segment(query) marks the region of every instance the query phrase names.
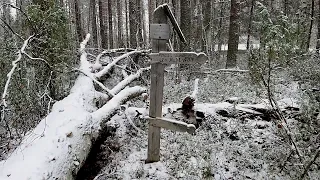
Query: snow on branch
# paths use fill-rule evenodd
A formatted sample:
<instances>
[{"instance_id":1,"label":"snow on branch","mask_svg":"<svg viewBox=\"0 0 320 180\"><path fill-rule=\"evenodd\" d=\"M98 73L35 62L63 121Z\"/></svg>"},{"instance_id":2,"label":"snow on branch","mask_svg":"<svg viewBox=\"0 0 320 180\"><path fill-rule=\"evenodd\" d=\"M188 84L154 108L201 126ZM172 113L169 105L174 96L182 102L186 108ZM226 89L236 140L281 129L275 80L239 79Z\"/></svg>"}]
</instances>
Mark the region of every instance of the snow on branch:
<instances>
[{"instance_id":1,"label":"snow on branch","mask_svg":"<svg viewBox=\"0 0 320 180\"><path fill-rule=\"evenodd\" d=\"M97 84L104 90L108 93L109 96L113 97L114 95L111 91L100 82L96 80L96 79L91 72L90 69L91 66L87 59L87 54L85 50L85 47L88 42L90 38L90 34L89 33L85 36L87 37L80 43L80 47L79 51L81 52L80 63L81 61L80 69L75 69L78 71L82 73L88 77Z\"/></svg>"},{"instance_id":2,"label":"snow on branch","mask_svg":"<svg viewBox=\"0 0 320 180\"><path fill-rule=\"evenodd\" d=\"M101 119L109 119L111 115L109 112L113 111L119 108L120 105L128 99L133 98L131 97L137 96L143 93L147 92L147 89L139 86L134 86L136 87L132 87L122 90L103 106L99 109L91 114L94 122ZM100 124L95 124L98 125Z\"/></svg>"},{"instance_id":3,"label":"snow on branch","mask_svg":"<svg viewBox=\"0 0 320 180\"><path fill-rule=\"evenodd\" d=\"M128 76L114 87L110 92L111 94L115 95L117 94L128 85L133 81L141 76L141 74L145 71L151 70L150 69L150 67L146 67L148 68L142 68L138 70L135 74L132 74ZM110 98L110 96L106 94L100 92L96 92L96 97L98 98L102 98L104 100L109 100ZM90 78L92 77L89 78L93 79L95 81L94 77ZM103 86L102 88L104 89Z\"/></svg>"},{"instance_id":4,"label":"snow on branch","mask_svg":"<svg viewBox=\"0 0 320 180\"><path fill-rule=\"evenodd\" d=\"M80 48L79 50L82 54L84 50L86 45L87 45L88 42L90 38L90 34L89 33L85 36L87 37L80 43Z\"/></svg>"},{"instance_id":5,"label":"snow on branch","mask_svg":"<svg viewBox=\"0 0 320 180\"><path fill-rule=\"evenodd\" d=\"M25 50L29 42L33 37L34 36L30 36L27 40L24 41L23 45L20 50L19 50L17 59L16 60L12 62L12 66L13 66L9 73L7 75L8 78L5 85L3 94L2 95L2 100L4 107L7 107L6 97L8 93L8 91L9 85L13 74L15 70L16 69L19 62L22 58L22 54L26 53L25 52Z\"/></svg>"},{"instance_id":6,"label":"snow on branch","mask_svg":"<svg viewBox=\"0 0 320 180\"><path fill-rule=\"evenodd\" d=\"M90 73L90 67L91 67L89 62L87 60L87 53L85 51L85 47L90 38L90 34L89 33L85 36L87 37L80 43L80 48L79 50L81 54L80 59L80 68L82 71Z\"/></svg>"},{"instance_id":7,"label":"snow on branch","mask_svg":"<svg viewBox=\"0 0 320 180\"><path fill-rule=\"evenodd\" d=\"M149 68L151 67L146 67L148 68L142 68L138 70L135 74L132 74L130 75L115 86L111 91L111 93L116 94L126 87L126 86L134 80L140 77L143 72L151 69Z\"/></svg>"},{"instance_id":8,"label":"snow on branch","mask_svg":"<svg viewBox=\"0 0 320 180\"><path fill-rule=\"evenodd\" d=\"M76 70L82 73L88 77L101 87L104 91L105 90L110 97L114 97L114 93L111 91L100 82L97 80L96 79L92 74L93 73L82 71L84 70L78 69Z\"/></svg>"},{"instance_id":9,"label":"snow on branch","mask_svg":"<svg viewBox=\"0 0 320 180\"><path fill-rule=\"evenodd\" d=\"M124 54L118 57L109 64L103 68L100 72L96 73L95 76L96 77L99 79L100 78L104 75L108 73L115 64L116 66L116 62L117 63L121 60L129 56L134 54L138 54L142 52L143 51L134 50L136 51L132 51Z\"/></svg>"}]
</instances>

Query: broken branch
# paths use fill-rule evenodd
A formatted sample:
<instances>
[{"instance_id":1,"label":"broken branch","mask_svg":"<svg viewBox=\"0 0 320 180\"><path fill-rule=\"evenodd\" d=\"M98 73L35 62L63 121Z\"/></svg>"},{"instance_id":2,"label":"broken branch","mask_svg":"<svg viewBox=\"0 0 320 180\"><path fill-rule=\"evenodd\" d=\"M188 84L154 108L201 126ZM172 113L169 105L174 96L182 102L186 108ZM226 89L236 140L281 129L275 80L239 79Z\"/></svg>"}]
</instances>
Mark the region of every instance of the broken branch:
<instances>
[{"instance_id":1,"label":"broken branch","mask_svg":"<svg viewBox=\"0 0 320 180\"><path fill-rule=\"evenodd\" d=\"M301 179L305 178L304 177L307 173L311 166L316 160L320 155L320 147L319 147L312 161L311 160L307 166L306 166L304 171L300 178Z\"/></svg>"},{"instance_id":2,"label":"broken branch","mask_svg":"<svg viewBox=\"0 0 320 180\"><path fill-rule=\"evenodd\" d=\"M88 73L82 70L78 69L75 69L78 71L82 73L88 77L97 84L104 90L105 90L110 97L114 97L114 93L111 91L100 82L97 80L95 78L91 73Z\"/></svg>"},{"instance_id":3,"label":"broken branch","mask_svg":"<svg viewBox=\"0 0 320 180\"><path fill-rule=\"evenodd\" d=\"M34 36L30 36L27 40L24 41L23 45L20 50L19 50L17 59L16 60L12 62L12 66L13 66L9 73L7 75L8 78L5 85L4 90L2 97L2 100L4 107L7 107L6 97L8 92L9 85L13 74L15 70L16 69L19 62L22 58L22 54L26 53L25 52L25 49L27 46L32 37Z\"/></svg>"},{"instance_id":4,"label":"broken branch","mask_svg":"<svg viewBox=\"0 0 320 180\"><path fill-rule=\"evenodd\" d=\"M123 80L114 87L111 91L112 93L117 94L119 91L123 89L134 80L140 77L143 72L151 69L149 68L151 67L146 67L148 68L142 68L140 69L134 74L129 75L126 79Z\"/></svg>"},{"instance_id":5,"label":"broken branch","mask_svg":"<svg viewBox=\"0 0 320 180\"><path fill-rule=\"evenodd\" d=\"M121 60L125 58L131 56L129 55L138 54L142 52L143 51L134 50L136 51L132 51L122 55L113 60L113 61L103 68L102 70L95 74L95 77L99 78L97 79L101 78L101 77L109 72L113 66Z\"/></svg>"},{"instance_id":6,"label":"broken branch","mask_svg":"<svg viewBox=\"0 0 320 180\"><path fill-rule=\"evenodd\" d=\"M91 114L94 122L95 122L100 119L109 119L111 115L109 112L113 111L118 108L119 108L120 105L128 99L139 95L147 91L145 88L138 86L134 86L136 87L132 87L122 90L103 106L99 109ZM95 124L98 125L100 124Z\"/></svg>"}]
</instances>

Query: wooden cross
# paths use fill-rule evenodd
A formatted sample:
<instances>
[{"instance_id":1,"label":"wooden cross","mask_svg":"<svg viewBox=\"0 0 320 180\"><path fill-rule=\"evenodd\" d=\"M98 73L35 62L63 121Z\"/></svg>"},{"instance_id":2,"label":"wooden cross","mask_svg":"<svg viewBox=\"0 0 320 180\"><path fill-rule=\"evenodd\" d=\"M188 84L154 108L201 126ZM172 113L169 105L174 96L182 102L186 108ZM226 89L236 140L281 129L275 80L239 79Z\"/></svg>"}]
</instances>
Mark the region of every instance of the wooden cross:
<instances>
[{"instance_id":1,"label":"wooden cross","mask_svg":"<svg viewBox=\"0 0 320 180\"><path fill-rule=\"evenodd\" d=\"M186 42L185 38L176 20L167 4L165 4L158 7L154 12L154 16L153 24L150 25L150 36L152 40L152 52L150 55L152 60L151 63L151 77L150 100L149 120L148 143L148 156L145 162L148 163L156 162L160 160L160 132L161 128L164 128L175 131L187 132L194 135L196 127L192 124L189 124L179 121L168 119L162 117L163 94L164 80L164 66L170 64L193 64L205 62L207 57L204 53L186 52L166 52L166 44L168 41L170 34L170 29L167 21L167 17L170 19L171 23L178 34L182 42Z\"/></svg>"}]
</instances>

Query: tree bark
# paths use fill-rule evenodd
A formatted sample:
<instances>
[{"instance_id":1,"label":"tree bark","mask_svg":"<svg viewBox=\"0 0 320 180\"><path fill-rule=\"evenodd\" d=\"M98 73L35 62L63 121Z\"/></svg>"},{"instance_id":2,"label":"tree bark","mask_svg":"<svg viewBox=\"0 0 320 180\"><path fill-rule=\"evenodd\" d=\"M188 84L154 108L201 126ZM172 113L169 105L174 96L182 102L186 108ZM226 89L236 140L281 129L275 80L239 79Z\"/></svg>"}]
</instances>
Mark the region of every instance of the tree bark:
<instances>
[{"instance_id":1,"label":"tree bark","mask_svg":"<svg viewBox=\"0 0 320 180\"><path fill-rule=\"evenodd\" d=\"M126 45L128 46L125 46L129 48L131 47L130 42L130 21L129 17L130 13L129 8L129 4L130 0L125 0L125 8L126 22L125 27L126 25Z\"/></svg>"},{"instance_id":2,"label":"tree bark","mask_svg":"<svg viewBox=\"0 0 320 180\"><path fill-rule=\"evenodd\" d=\"M312 0L311 5L311 16L309 30L307 40L306 52L307 51L309 50L311 38L313 25L314 19L314 6L315 2L316 1Z\"/></svg>"},{"instance_id":3,"label":"tree bark","mask_svg":"<svg viewBox=\"0 0 320 180\"><path fill-rule=\"evenodd\" d=\"M195 1L191 4L194 4L190 7L195 7L195 11L192 19L193 19L192 23L193 35L192 39L193 41L192 45L192 49L198 52L202 51L203 39L203 35L202 30L203 26L202 21L202 10L201 5L199 0L193 0Z\"/></svg>"},{"instance_id":4,"label":"tree bark","mask_svg":"<svg viewBox=\"0 0 320 180\"><path fill-rule=\"evenodd\" d=\"M78 0L74 0L75 17L76 23L75 21L77 35L79 43L84 37L84 32L82 26L81 18L80 5L80 1Z\"/></svg>"},{"instance_id":5,"label":"tree bark","mask_svg":"<svg viewBox=\"0 0 320 180\"><path fill-rule=\"evenodd\" d=\"M6 42L8 38L12 37L12 32L10 32L9 28L13 27L12 26L12 18L10 12L10 7L5 4L10 4L10 0L4 0L3 4L0 4L2 7L2 17L1 16L0 18L2 18L2 21L3 21L9 26L11 27L5 27L5 29L3 33L4 41ZM0 22L3 24L1 21Z\"/></svg>"},{"instance_id":6,"label":"tree bark","mask_svg":"<svg viewBox=\"0 0 320 180\"><path fill-rule=\"evenodd\" d=\"M180 51L188 50L186 51L188 51L191 44L191 41L190 43L192 36L191 32L192 28L189 26L192 24L191 15L191 0L186 0L181 3L181 21L180 26L183 33L187 41L185 46L183 43L180 43ZM188 47L185 47L186 46Z\"/></svg>"},{"instance_id":7,"label":"tree bark","mask_svg":"<svg viewBox=\"0 0 320 180\"><path fill-rule=\"evenodd\" d=\"M217 32L216 41L218 44L218 59L220 59L221 49L222 49L222 45L224 42L223 34L224 30L224 19L222 18L224 14L225 4L226 3L219 3L219 4L218 8L219 6L220 11L218 15L219 16L218 19L219 19Z\"/></svg>"},{"instance_id":8,"label":"tree bark","mask_svg":"<svg viewBox=\"0 0 320 180\"><path fill-rule=\"evenodd\" d=\"M284 13L287 17L288 13L288 0L284 0Z\"/></svg>"},{"instance_id":9,"label":"tree bark","mask_svg":"<svg viewBox=\"0 0 320 180\"><path fill-rule=\"evenodd\" d=\"M119 46L118 37L119 39L119 35L118 22L119 24L118 17L118 1L116 0L112 0L112 8L111 6L112 13L112 17L113 33L113 48L118 48Z\"/></svg>"},{"instance_id":10,"label":"tree bark","mask_svg":"<svg viewBox=\"0 0 320 180\"><path fill-rule=\"evenodd\" d=\"M98 39L97 28L97 24L96 20L97 18L96 11L97 13L96 4L96 0L90 0L89 15L89 19L91 26L92 42L94 46L98 46Z\"/></svg>"},{"instance_id":11,"label":"tree bark","mask_svg":"<svg viewBox=\"0 0 320 180\"><path fill-rule=\"evenodd\" d=\"M109 32L108 36L109 44L109 48L113 48L114 47L113 44L114 43L113 38L113 22L112 7L113 6L112 2L113 4L112 0L108 0L108 19L109 29L108 33Z\"/></svg>"},{"instance_id":12,"label":"tree bark","mask_svg":"<svg viewBox=\"0 0 320 180\"><path fill-rule=\"evenodd\" d=\"M135 6L135 1L129 1L129 14L130 30L130 47L134 48L137 47L136 37L135 34L137 30L136 21L136 15L137 11Z\"/></svg>"},{"instance_id":13,"label":"tree bark","mask_svg":"<svg viewBox=\"0 0 320 180\"><path fill-rule=\"evenodd\" d=\"M250 40L251 34L252 24L253 12L254 8L255 0L251 0L252 4L251 2L250 12L249 23L248 27L247 42L246 49L248 50L250 46Z\"/></svg>"},{"instance_id":14,"label":"tree bark","mask_svg":"<svg viewBox=\"0 0 320 180\"><path fill-rule=\"evenodd\" d=\"M230 16L229 33L228 48L227 57L226 68L235 68L237 65L236 61L237 59L237 55L239 39L239 16L240 0L231 0Z\"/></svg>"},{"instance_id":15,"label":"tree bark","mask_svg":"<svg viewBox=\"0 0 320 180\"><path fill-rule=\"evenodd\" d=\"M143 48L147 49L150 45L149 40L149 13L148 4L148 0L143 0L141 1L142 13L142 21L141 23L143 31L141 32L143 32L142 37L143 35Z\"/></svg>"},{"instance_id":16,"label":"tree bark","mask_svg":"<svg viewBox=\"0 0 320 180\"><path fill-rule=\"evenodd\" d=\"M149 0L149 24L153 23L152 22L153 17L153 13L156 7L156 1L154 0Z\"/></svg>"},{"instance_id":17,"label":"tree bark","mask_svg":"<svg viewBox=\"0 0 320 180\"><path fill-rule=\"evenodd\" d=\"M204 30L205 41L203 47L207 54L210 55L210 53L212 50L212 30L211 32L212 24L212 9L211 0L204 0L206 1L202 1L203 22Z\"/></svg>"},{"instance_id":18,"label":"tree bark","mask_svg":"<svg viewBox=\"0 0 320 180\"><path fill-rule=\"evenodd\" d=\"M118 30L118 47L122 47L124 46L123 42L124 44L123 39L123 31L122 24L123 26L122 10L122 1L124 0L118 0L117 3L117 13L116 11L117 15L118 27L117 26Z\"/></svg>"},{"instance_id":19,"label":"tree bark","mask_svg":"<svg viewBox=\"0 0 320 180\"><path fill-rule=\"evenodd\" d=\"M141 11L140 13L141 7L140 9L141 0L136 0L134 1L130 1L129 3L129 7L130 15L129 13L130 29L130 44L132 48L136 48L140 47L140 40L142 39L141 34L141 24L140 26L141 20Z\"/></svg>"},{"instance_id":20,"label":"tree bark","mask_svg":"<svg viewBox=\"0 0 320 180\"><path fill-rule=\"evenodd\" d=\"M108 38L108 1L103 0L99 0L99 14L100 26L101 44L102 48L107 49L109 47Z\"/></svg>"},{"instance_id":21,"label":"tree bark","mask_svg":"<svg viewBox=\"0 0 320 180\"><path fill-rule=\"evenodd\" d=\"M317 31L318 29L317 36L317 40L316 47L318 54L320 51L320 1L318 1L318 8L317 23Z\"/></svg>"}]
</instances>

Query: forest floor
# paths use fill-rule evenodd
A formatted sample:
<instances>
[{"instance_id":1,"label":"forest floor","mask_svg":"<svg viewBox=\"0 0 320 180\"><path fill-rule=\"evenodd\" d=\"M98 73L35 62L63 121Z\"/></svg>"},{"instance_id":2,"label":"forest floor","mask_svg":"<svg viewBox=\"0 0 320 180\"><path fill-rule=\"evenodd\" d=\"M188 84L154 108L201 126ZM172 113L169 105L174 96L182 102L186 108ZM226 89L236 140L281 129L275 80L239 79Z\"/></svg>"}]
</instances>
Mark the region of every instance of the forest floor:
<instances>
[{"instance_id":1,"label":"forest floor","mask_svg":"<svg viewBox=\"0 0 320 180\"><path fill-rule=\"evenodd\" d=\"M138 99L127 103L108 123L109 129L96 145L85 165L80 171L77 179L92 179L96 176L95 180L114 179L223 179L299 179L304 169L303 165L298 156L292 149L284 130L272 121L236 110L233 105L224 101L233 97L237 97L240 104L262 104L266 102L266 94L263 90L251 85L251 81L248 73L221 73L201 75L196 75L188 81L188 73L182 75L181 83L174 83L175 72L168 72L165 79L163 117L175 118L174 112L179 108L184 97L192 91L194 78L200 78L198 99L195 108L205 113L205 119L194 135L166 130L161 130L160 162L148 164L144 162L147 156L147 134L148 124L144 117L148 115L147 105ZM302 96L297 82L284 80L287 77L279 77L274 87L276 99L283 102L281 107L295 107L299 109L288 109L284 111L290 128L296 138L296 142L302 154L304 165L314 157L316 148L320 145L319 127L315 128L314 132L309 131L308 125L293 114L298 114L302 105ZM320 179L320 158L310 167L308 175L310 179ZM225 108L230 112L234 112L232 116L227 117L218 111ZM137 131L129 122L128 118L132 120L135 125L143 131Z\"/></svg>"}]
</instances>

